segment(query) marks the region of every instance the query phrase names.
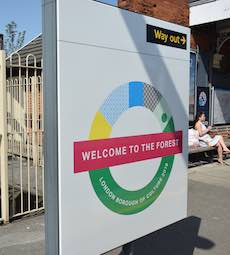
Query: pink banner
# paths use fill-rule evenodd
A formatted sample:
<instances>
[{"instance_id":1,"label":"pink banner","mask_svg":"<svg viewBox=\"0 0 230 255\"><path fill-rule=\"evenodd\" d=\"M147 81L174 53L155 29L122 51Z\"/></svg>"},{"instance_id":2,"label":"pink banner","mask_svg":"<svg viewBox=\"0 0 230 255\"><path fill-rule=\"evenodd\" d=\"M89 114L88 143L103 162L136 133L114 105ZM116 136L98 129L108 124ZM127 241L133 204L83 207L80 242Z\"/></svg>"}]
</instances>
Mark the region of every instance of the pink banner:
<instances>
[{"instance_id":1,"label":"pink banner","mask_svg":"<svg viewBox=\"0 0 230 255\"><path fill-rule=\"evenodd\" d=\"M176 132L169 132L136 136L103 139L101 140L94 140L74 142L74 173L77 173L120 165L135 162L166 156L178 154L182 152L182 131L178 131Z\"/></svg>"}]
</instances>

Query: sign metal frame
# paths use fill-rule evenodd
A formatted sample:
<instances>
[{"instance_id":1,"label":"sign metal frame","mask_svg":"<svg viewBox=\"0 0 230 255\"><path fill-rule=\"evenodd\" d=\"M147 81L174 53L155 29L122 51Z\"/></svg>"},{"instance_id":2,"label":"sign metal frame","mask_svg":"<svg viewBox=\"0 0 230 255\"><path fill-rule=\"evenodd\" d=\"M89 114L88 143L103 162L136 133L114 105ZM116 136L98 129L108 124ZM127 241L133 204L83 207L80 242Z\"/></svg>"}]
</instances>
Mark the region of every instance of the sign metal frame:
<instances>
[{"instance_id":1,"label":"sign metal frame","mask_svg":"<svg viewBox=\"0 0 230 255\"><path fill-rule=\"evenodd\" d=\"M60 31L64 27L60 28L60 21L61 17L60 13L60 2L63 0L43 0L42 6L43 10L43 38L44 72L44 92L45 106L44 108L45 116L45 199L46 214L45 215L46 241L46 254L53 255L62 254L63 245L61 241L62 235L60 225L64 224L61 218L60 199L61 188L60 175L60 157L62 156L60 150L60 134L61 132L59 115L60 113L60 77L58 72L60 72L60 41L65 41L60 39ZM186 38L186 51L174 45L165 45L170 46L175 46L175 51L179 50L183 56L183 61L189 68L189 54L188 50L189 40L189 29L172 24L172 30L168 29L168 31L173 31L177 28L182 31L187 31ZM135 19L144 15L132 13L125 10L118 10L121 12L121 16L130 20L135 23ZM139 54L155 56L158 51L158 48L153 48L152 52L151 44L147 46L146 52L144 52L145 49L138 49L143 51ZM89 5L104 4L100 3L96 3L91 0L81 0L76 2L79 6ZM173 57L167 55L170 51L170 47L163 47L166 48L165 52L160 50L161 56L163 58L173 59ZM167 28L169 23L161 21L147 17L153 24L156 20L156 27L159 27L160 21ZM94 39L96 47L102 47L100 37ZM189 82L188 72L184 74L186 78L185 85ZM183 134L183 141L185 145L187 141L185 134ZM184 156L187 150L187 146L183 145ZM185 120L188 118L188 111L184 112ZM129 51L136 54L139 51L134 52L135 46ZM145 41L141 47L146 43L146 31L145 29L144 34ZM121 52L126 50L120 48L121 49L116 49ZM129 242L135 239L137 238L129 238ZM115 7L107 6L107 8L117 8ZM73 169L69 169L68 171L72 171L74 177ZM183 205L183 213L184 209L187 205ZM179 59L175 57L175 62ZM147 20L145 26L149 23ZM85 24L87 30L88 24ZM156 44L160 44L159 42L155 42ZM184 162L187 162L184 157ZM70 246L70 251L73 251ZM70 3L74 1L70 0ZM125 243L120 243L121 245Z\"/></svg>"}]
</instances>

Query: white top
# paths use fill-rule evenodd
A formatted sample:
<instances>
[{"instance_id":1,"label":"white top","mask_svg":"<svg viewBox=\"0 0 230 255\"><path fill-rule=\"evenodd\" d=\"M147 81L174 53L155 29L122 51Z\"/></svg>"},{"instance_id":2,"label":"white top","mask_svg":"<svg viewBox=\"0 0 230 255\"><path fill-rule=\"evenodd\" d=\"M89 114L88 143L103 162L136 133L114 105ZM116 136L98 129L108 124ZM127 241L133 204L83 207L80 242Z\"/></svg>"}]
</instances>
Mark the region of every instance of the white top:
<instances>
[{"instance_id":1,"label":"white top","mask_svg":"<svg viewBox=\"0 0 230 255\"><path fill-rule=\"evenodd\" d=\"M199 137L200 143L201 141L200 146L202 146L203 147L208 145L209 146L213 146L217 145L218 141L219 143L220 137L221 136L217 135L213 138L208 134L207 133L205 134L204 135ZM201 124L200 122L201 126L202 131L203 131L207 130L206 126L202 123Z\"/></svg>"}]
</instances>

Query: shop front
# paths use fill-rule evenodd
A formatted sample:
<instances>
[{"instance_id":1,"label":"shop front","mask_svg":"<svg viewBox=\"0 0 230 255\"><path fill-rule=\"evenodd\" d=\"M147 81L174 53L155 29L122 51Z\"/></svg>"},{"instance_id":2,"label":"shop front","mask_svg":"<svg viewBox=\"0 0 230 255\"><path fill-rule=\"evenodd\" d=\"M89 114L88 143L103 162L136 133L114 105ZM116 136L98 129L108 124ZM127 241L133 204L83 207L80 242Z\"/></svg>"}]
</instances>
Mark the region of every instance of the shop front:
<instances>
[{"instance_id":1,"label":"shop front","mask_svg":"<svg viewBox=\"0 0 230 255\"><path fill-rule=\"evenodd\" d=\"M197 112L204 111L207 116L208 124L216 126L226 126L230 124L230 71L230 11L230 5L229 1L220 0L218 1L190 1L190 23L192 36L191 42L190 81L190 125ZM204 15L200 15L202 11ZM216 13L218 10L219 16Z\"/></svg>"}]
</instances>

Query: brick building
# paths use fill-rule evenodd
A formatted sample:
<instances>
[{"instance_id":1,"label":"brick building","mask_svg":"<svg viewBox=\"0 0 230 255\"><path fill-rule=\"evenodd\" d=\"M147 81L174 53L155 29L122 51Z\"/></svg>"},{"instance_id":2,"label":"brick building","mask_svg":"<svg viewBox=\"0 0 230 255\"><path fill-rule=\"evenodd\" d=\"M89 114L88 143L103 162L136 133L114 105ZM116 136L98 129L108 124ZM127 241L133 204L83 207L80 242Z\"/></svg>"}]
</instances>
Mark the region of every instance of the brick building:
<instances>
[{"instance_id":1,"label":"brick building","mask_svg":"<svg viewBox=\"0 0 230 255\"><path fill-rule=\"evenodd\" d=\"M149 16L150 16L167 21L185 26L189 26L189 7L188 0L118 0L118 5L121 9L122 8Z\"/></svg>"},{"instance_id":2,"label":"brick building","mask_svg":"<svg viewBox=\"0 0 230 255\"><path fill-rule=\"evenodd\" d=\"M230 115L227 111L230 107L228 98L230 97L230 63L229 59L230 53L230 0L118 0L118 7L157 18L181 25L191 27L191 40L190 95L190 103L189 107L190 115L190 121L192 121L197 110L199 110L199 91L203 88L208 93L207 98L209 104L206 110L209 122L216 125L225 125L230 123Z\"/></svg>"}]
</instances>

